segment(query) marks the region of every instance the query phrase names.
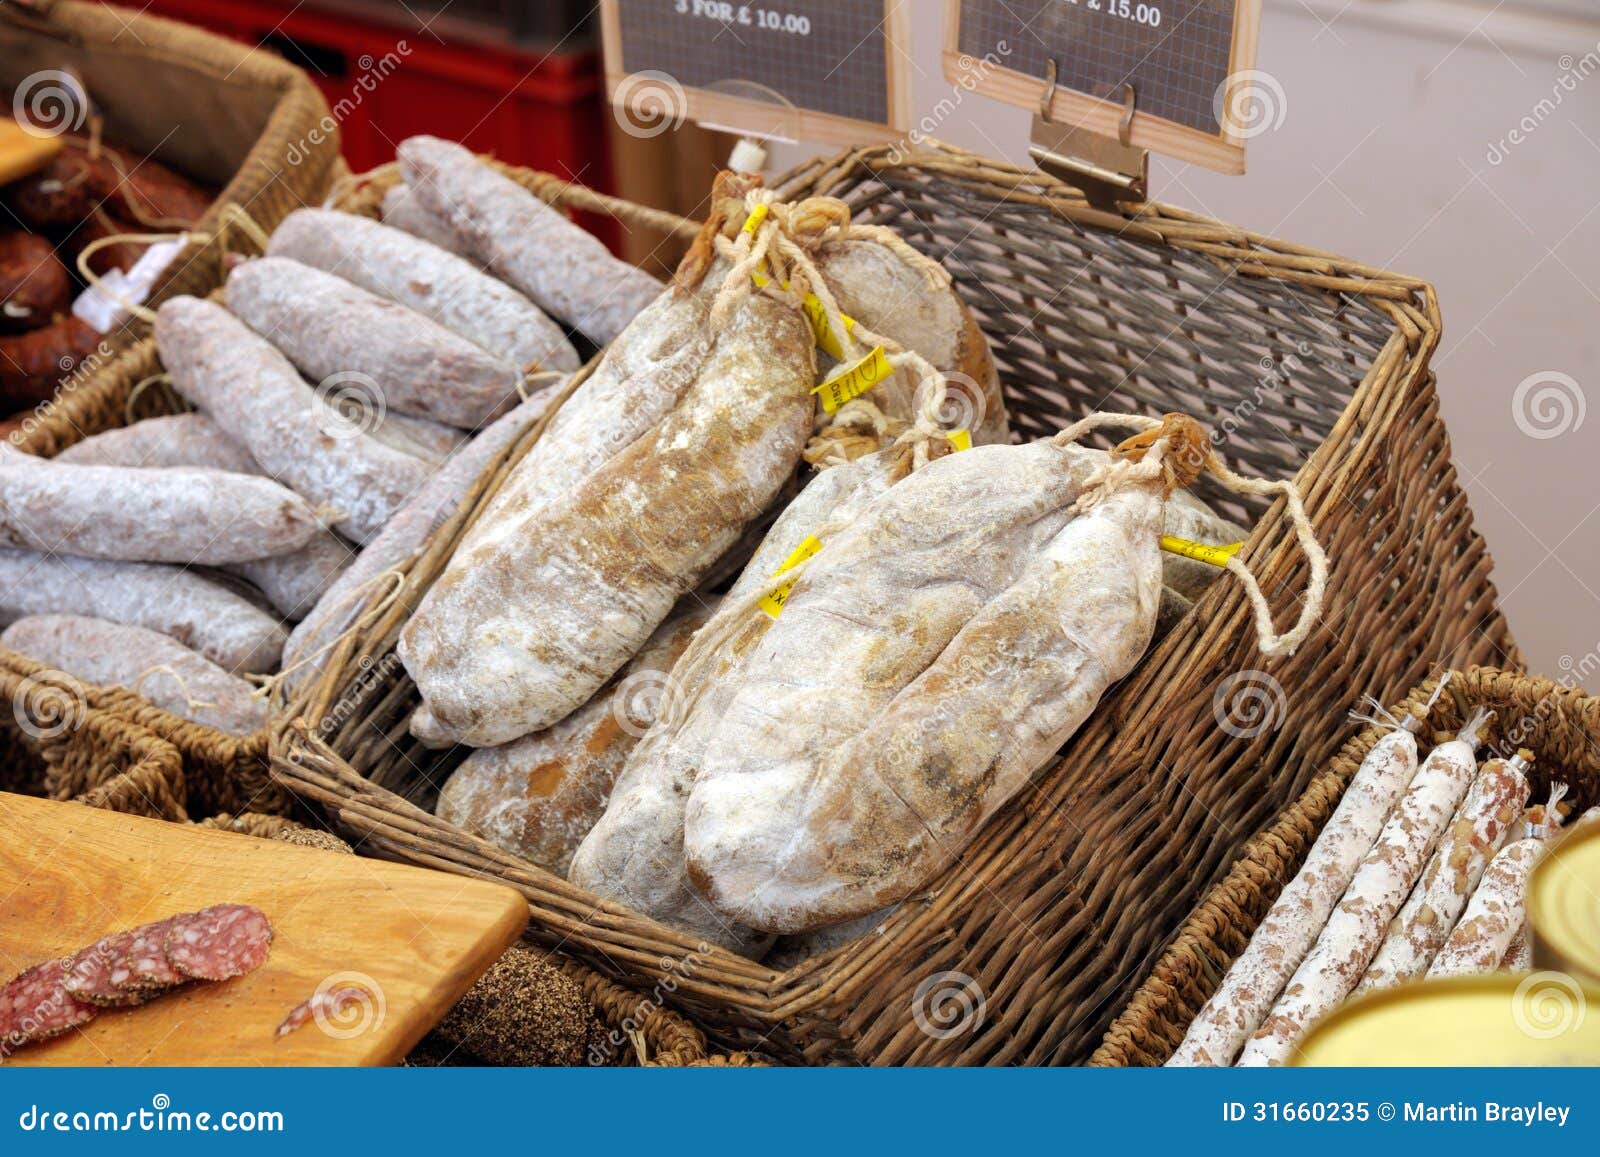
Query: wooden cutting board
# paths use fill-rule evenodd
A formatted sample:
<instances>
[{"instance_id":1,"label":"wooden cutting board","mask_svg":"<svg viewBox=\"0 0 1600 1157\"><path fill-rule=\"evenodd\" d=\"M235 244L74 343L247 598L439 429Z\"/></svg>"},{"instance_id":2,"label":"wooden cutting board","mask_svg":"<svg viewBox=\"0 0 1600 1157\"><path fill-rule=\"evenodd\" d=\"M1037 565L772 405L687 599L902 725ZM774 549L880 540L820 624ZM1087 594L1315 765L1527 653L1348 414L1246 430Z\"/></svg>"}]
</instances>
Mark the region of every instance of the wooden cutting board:
<instances>
[{"instance_id":1,"label":"wooden cutting board","mask_svg":"<svg viewBox=\"0 0 1600 1157\"><path fill-rule=\"evenodd\" d=\"M225 902L250 903L266 913L275 931L268 962L255 973L225 983L192 985L134 1009L104 1011L91 1023L52 1041L19 1049L6 1063L28 1065L378 1065L396 1063L519 935L527 920L527 904L517 892L502 885L243 835L190 827L0 792L0 981L44 959L59 958L113 931ZM278 1040L273 1033L288 1012L335 975L349 978L372 997L326 1026L313 1021Z\"/></svg>"},{"instance_id":2,"label":"wooden cutting board","mask_svg":"<svg viewBox=\"0 0 1600 1157\"><path fill-rule=\"evenodd\" d=\"M21 127L14 119L0 118L0 184L10 183L42 168L63 150L64 143L58 136L32 134Z\"/></svg>"}]
</instances>

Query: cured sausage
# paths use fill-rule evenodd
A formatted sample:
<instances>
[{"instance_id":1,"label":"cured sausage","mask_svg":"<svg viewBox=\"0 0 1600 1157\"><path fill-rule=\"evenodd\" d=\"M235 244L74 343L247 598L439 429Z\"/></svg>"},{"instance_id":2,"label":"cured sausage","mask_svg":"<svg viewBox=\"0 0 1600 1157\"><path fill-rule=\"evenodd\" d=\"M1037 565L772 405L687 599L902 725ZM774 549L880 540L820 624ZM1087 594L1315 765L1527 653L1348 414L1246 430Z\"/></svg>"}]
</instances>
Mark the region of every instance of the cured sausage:
<instances>
[{"instance_id":1,"label":"cured sausage","mask_svg":"<svg viewBox=\"0 0 1600 1157\"><path fill-rule=\"evenodd\" d=\"M309 207L292 212L273 233L267 254L290 258L339 276L375 294L413 310L528 372L542 370L573 371L581 361L562 329L519 292L450 252L402 231L362 217Z\"/></svg>"},{"instance_id":2,"label":"cured sausage","mask_svg":"<svg viewBox=\"0 0 1600 1157\"><path fill-rule=\"evenodd\" d=\"M217 565L294 552L307 545L322 530L316 512L297 493L261 476L188 468L139 468L66 463L7 450L0 454L0 483L4 489L4 503L0 507L0 541L9 545L99 559Z\"/></svg>"},{"instance_id":3,"label":"cured sausage","mask_svg":"<svg viewBox=\"0 0 1600 1157\"><path fill-rule=\"evenodd\" d=\"M357 619L366 600L363 590L385 571L410 559L425 544L429 535L453 513L492 459L542 415L561 388L559 382L539 391L457 451L395 514L384 528L331 584L290 637L285 649L285 684L292 695L323 668L329 645Z\"/></svg>"},{"instance_id":4,"label":"cured sausage","mask_svg":"<svg viewBox=\"0 0 1600 1157\"><path fill-rule=\"evenodd\" d=\"M0 336L0 408L8 412L36 405L53 397L60 382L75 371L85 359L102 348L102 335L86 322L73 315L62 315L45 325L21 334Z\"/></svg>"},{"instance_id":5,"label":"cured sausage","mask_svg":"<svg viewBox=\"0 0 1600 1157\"><path fill-rule=\"evenodd\" d=\"M72 300L72 283L67 271L47 238L24 232L0 234L0 327L9 330L30 330L47 324L57 315L70 309Z\"/></svg>"},{"instance_id":6,"label":"cured sausage","mask_svg":"<svg viewBox=\"0 0 1600 1157\"><path fill-rule=\"evenodd\" d=\"M462 246L491 272L520 291L547 314L583 333L599 346L611 342L663 288L654 277L612 256L599 241L521 186L481 162L462 146L433 137L417 136L401 142L396 153L412 195L436 217L449 224Z\"/></svg>"},{"instance_id":7,"label":"cured sausage","mask_svg":"<svg viewBox=\"0 0 1600 1157\"><path fill-rule=\"evenodd\" d=\"M1533 867L1545 850L1546 840L1531 836L1508 845L1494 856L1456 926L1426 972L1429 979L1485 973L1495 970L1510 948L1514 938L1525 922L1527 881Z\"/></svg>"},{"instance_id":8,"label":"cured sausage","mask_svg":"<svg viewBox=\"0 0 1600 1157\"><path fill-rule=\"evenodd\" d=\"M324 530L315 535L307 546L291 553L233 564L225 569L248 581L264 594L275 610L287 621L298 622L315 606L356 556L358 550L333 533Z\"/></svg>"},{"instance_id":9,"label":"cured sausage","mask_svg":"<svg viewBox=\"0 0 1600 1157\"><path fill-rule=\"evenodd\" d=\"M359 543L373 537L430 473L427 464L348 429L310 389L283 355L217 304L182 295L167 301L158 309L155 332L162 359L178 392L203 410L229 435L244 446L262 469L314 503L335 513L334 527Z\"/></svg>"},{"instance_id":10,"label":"cured sausage","mask_svg":"<svg viewBox=\"0 0 1600 1157\"><path fill-rule=\"evenodd\" d=\"M271 924L260 910L247 905L225 904L172 918L167 924L163 944L166 957L173 969L187 977L211 981L223 981L252 972L266 962L273 936Z\"/></svg>"},{"instance_id":11,"label":"cured sausage","mask_svg":"<svg viewBox=\"0 0 1600 1157\"><path fill-rule=\"evenodd\" d=\"M96 201L89 178L90 162L82 152L70 149L60 153L40 170L9 185L6 190L12 209L22 224L33 230L55 230L76 225L88 216Z\"/></svg>"},{"instance_id":12,"label":"cured sausage","mask_svg":"<svg viewBox=\"0 0 1600 1157\"><path fill-rule=\"evenodd\" d=\"M1344 999L1356 987L1382 942L1385 929L1405 901L1478 771L1475 754L1488 713L1481 712L1452 740L1433 748L1359 867L1339 904L1271 1011L1243 1049L1238 1062L1242 1066L1285 1064L1310 1024Z\"/></svg>"},{"instance_id":13,"label":"cured sausage","mask_svg":"<svg viewBox=\"0 0 1600 1157\"><path fill-rule=\"evenodd\" d=\"M0 633L0 645L94 685L128 687L167 712L233 734L249 734L266 726L268 715L266 701L254 694L253 686L163 633L77 615L50 615L24 616Z\"/></svg>"},{"instance_id":14,"label":"cured sausage","mask_svg":"<svg viewBox=\"0 0 1600 1157\"><path fill-rule=\"evenodd\" d=\"M1527 774L1530 756L1526 753L1507 760L1487 760L1422 877L1390 927L1390 929L1355 993L1372 991L1423 975L1450 935L1488 865L1526 805L1530 790Z\"/></svg>"},{"instance_id":15,"label":"cured sausage","mask_svg":"<svg viewBox=\"0 0 1600 1157\"><path fill-rule=\"evenodd\" d=\"M99 1011L94 1005L74 999L63 987L64 974L62 960L50 960L29 968L0 988L0 1061L25 1044L45 1041L91 1021Z\"/></svg>"},{"instance_id":16,"label":"cured sausage","mask_svg":"<svg viewBox=\"0 0 1600 1157\"><path fill-rule=\"evenodd\" d=\"M613 682L557 725L499 747L478 749L455 771L443 787L435 811L442 818L477 833L501 847L565 878L576 848L603 812L616 778L636 741L660 718L673 714L680 694L669 673L696 630L710 617L713 607L690 598L657 631Z\"/></svg>"},{"instance_id":17,"label":"cured sausage","mask_svg":"<svg viewBox=\"0 0 1600 1157\"><path fill-rule=\"evenodd\" d=\"M384 224L402 230L468 261L474 268L481 269L483 264L476 260L450 225L432 214L411 191L407 185L400 183L386 191L381 211Z\"/></svg>"},{"instance_id":18,"label":"cured sausage","mask_svg":"<svg viewBox=\"0 0 1600 1157\"><path fill-rule=\"evenodd\" d=\"M1423 719L1411 714L1400 727L1379 738L1369 751L1295 877L1284 888L1238 958L1189 1027L1168 1066L1231 1066L1245 1040L1254 1033L1312 946L1400 798L1416 774L1418 755L1416 735Z\"/></svg>"},{"instance_id":19,"label":"cured sausage","mask_svg":"<svg viewBox=\"0 0 1600 1157\"><path fill-rule=\"evenodd\" d=\"M323 271L280 257L265 257L244 263L233 271L226 284L227 308L278 349L312 381L368 389L385 408L472 429L515 406L521 374L517 367L421 315Z\"/></svg>"},{"instance_id":20,"label":"cured sausage","mask_svg":"<svg viewBox=\"0 0 1600 1157\"><path fill-rule=\"evenodd\" d=\"M73 997L102 1007L136 1005L188 982L189 978L172 967L165 954L164 942L171 920L162 920L113 934L73 955L64 966L63 988Z\"/></svg>"},{"instance_id":21,"label":"cured sausage","mask_svg":"<svg viewBox=\"0 0 1600 1157\"><path fill-rule=\"evenodd\" d=\"M596 470L568 495L550 502L507 540L508 525L497 526L498 542L480 537L433 589L402 634L398 651L426 702L433 730L475 746L495 745L552 725L580 706L630 659L678 601L771 502L795 467L811 426L814 363L811 330L794 305L754 293L735 307L678 406L653 429Z\"/></svg>"},{"instance_id":22,"label":"cured sausage","mask_svg":"<svg viewBox=\"0 0 1600 1157\"><path fill-rule=\"evenodd\" d=\"M60 451L53 459L58 462L108 466L143 467L192 467L248 474L261 474L261 469L245 449L205 415L197 412L152 417L90 436Z\"/></svg>"},{"instance_id":23,"label":"cured sausage","mask_svg":"<svg viewBox=\"0 0 1600 1157\"><path fill-rule=\"evenodd\" d=\"M190 570L166 565L84 559L0 547L0 615L76 614L149 629L174 638L226 670L238 673L263 673L275 670L287 635L276 620L225 587Z\"/></svg>"}]
</instances>

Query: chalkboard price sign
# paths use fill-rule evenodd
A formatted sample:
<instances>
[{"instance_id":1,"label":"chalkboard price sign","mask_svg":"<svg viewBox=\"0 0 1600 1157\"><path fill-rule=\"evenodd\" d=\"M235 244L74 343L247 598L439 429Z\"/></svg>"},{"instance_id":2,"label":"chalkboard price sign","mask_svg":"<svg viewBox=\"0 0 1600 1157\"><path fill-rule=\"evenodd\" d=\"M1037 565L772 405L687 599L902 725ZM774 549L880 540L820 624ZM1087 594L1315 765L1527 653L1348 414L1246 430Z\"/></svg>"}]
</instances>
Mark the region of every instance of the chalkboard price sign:
<instances>
[{"instance_id":1,"label":"chalkboard price sign","mask_svg":"<svg viewBox=\"0 0 1600 1157\"><path fill-rule=\"evenodd\" d=\"M1051 120L1081 126L1102 136L1118 136L1127 90L1132 87L1135 108L1129 144L1226 172L1243 173L1245 142L1265 124L1281 118L1283 93L1275 80L1254 70L1262 0L948 0L944 68L951 80L1021 107L1038 108L1051 62L1055 63L1057 85L1051 103ZM987 63L974 82L973 60Z\"/></svg>"},{"instance_id":2,"label":"chalkboard price sign","mask_svg":"<svg viewBox=\"0 0 1600 1157\"><path fill-rule=\"evenodd\" d=\"M906 46L910 0L601 0L601 18L608 88L626 132L650 137L687 119L761 137L849 145L885 141L906 128L909 101Z\"/></svg>"}]
</instances>

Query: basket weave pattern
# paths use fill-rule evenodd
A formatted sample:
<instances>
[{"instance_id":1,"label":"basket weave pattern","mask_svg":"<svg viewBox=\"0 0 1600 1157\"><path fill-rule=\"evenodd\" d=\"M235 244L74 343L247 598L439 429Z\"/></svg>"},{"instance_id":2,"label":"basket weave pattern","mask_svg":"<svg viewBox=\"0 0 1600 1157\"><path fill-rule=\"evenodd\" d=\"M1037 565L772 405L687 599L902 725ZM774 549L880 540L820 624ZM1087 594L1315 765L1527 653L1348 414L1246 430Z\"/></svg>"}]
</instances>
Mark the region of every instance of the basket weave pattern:
<instances>
[{"instance_id":1,"label":"basket weave pattern","mask_svg":"<svg viewBox=\"0 0 1600 1157\"><path fill-rule=\"evenodd\" d=\"M391 653L399 630L474 516L541 432L536 427L485 473L474 494L408 569L403 595L365 634L349 639L328 674L274 728L273 771L298 795L320 803L365 852L511 883L529 898L535 935L640 988L677 977L672 999L725 1047L757 1049L782 1061L862 1063L1072 1063L1086 1060L1157 951L1259 826L1296 797L1337 749L1343 712L1360 691L1393 699L1439 663L1520 662L1489 582L1490 563L1457 483L1428 365L1440 329L1428 285L1157 206L1108 215L1050 177L943 148L902 157L865 149L802 168L781 185L786 195L840 195L863 221L893 225L914 245L944 262L994 345L1015 427L1024 439L1051 433L1092 410L1186 411L1224 432L1216 449L1236 469L1268 477L1296 476L1333 567L1323 626L1294 657L1264 662L1241 589L1224 577L1110 695L1054 765L985 827L960 860L867 936L783 973L695 941L575 887L429 814L433 795L461 754L425 752L405 732L417 692ZM1281 625L1294 615L1306 568L1281 520L1264 518L1241 554L1260 577ZM1226 729L1212 704L1220 686L1240 673L1273 681L1282 693L1274 724ZM929 985L956 979L982 1009L956 1032L925 1032ZM1255 520L1264 507L1206 492L1228 513Z\"/></svg>"},{"instance_id":2,"label":"basket weave pattern","mask_svg":"<svg viewBox=\"0 0 1600 1157\"><path fill-rule=\"evenodd\" d=\"M1294 877L1369 750L1388 729L1369 725L1347 741L1334 759L1272 825L1252 839L1226 875L1191 913L1110 1029L1090 1063L1102 1066L1160 1065L1167 1060L1287 883ZM1427 720L1441 734L1455 731L1481 706L1496 713L1484 732L1487 749L1502 757L1523 746L1533 750L1532 799L1543 799L1554 781L1567 784L1579 811L1600 802L1600 700L1574 687L1494 668L1478 667L1455 675ZM1397 716L1428 701L1439 681L1433 678L1406 695L1392 709Z\"/></svg>"}]
</instances>

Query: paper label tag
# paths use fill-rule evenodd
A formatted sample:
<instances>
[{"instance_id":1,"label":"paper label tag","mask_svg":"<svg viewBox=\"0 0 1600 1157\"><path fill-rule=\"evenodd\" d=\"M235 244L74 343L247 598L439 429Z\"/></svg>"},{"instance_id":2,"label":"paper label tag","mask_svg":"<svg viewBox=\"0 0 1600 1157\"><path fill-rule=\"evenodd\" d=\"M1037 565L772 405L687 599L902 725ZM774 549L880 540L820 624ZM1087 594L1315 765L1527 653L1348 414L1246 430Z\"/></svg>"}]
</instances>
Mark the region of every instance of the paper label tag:
<instances>
[{"instance_id":1,"label":"paper label tag","mask_svg":"<svg viewBox=\"0 0 1600 1157\"><path fill-rule=\"evenodd\" d=\"M882 347L877 346L859 361L840 370L827 380L812 390L813 394L820 394L824 410L829 413L834 413L847 402L864 394L891 375L893 371Z\"/></svg>"},{"instance_id":2,"label":"paper label tag","mask_svg":"<svg viewBox=\"0 0 1600 1157\"><path fill-rule=\"evenodd\" d=\"M758 204L752 210L742 228L741 233L753 235L768 214L769 208L766 204Z\"/></svg>"},{"instance_id":3,"label":"paper label tag","mask_svg":"<svg viewBox=\"0 0 1600 1157\"><path fill-rule=\"evenodd\" d=\"M842 344L829 325L824 305L815 294L808 292L802 298L802 309L812 330L815 344L837 360L845 356ZM759 288L770 284L771 279L764 274L752 273L752 281ZM855 325L855 319L841 313L842 323L847 333L852 332ZM784 282L781 286L787 290L790 283Z\"/></svg>"},{"instance_id":4,"label":"paper label tag","mask_svg":"<svg viewBox=\"0 0 1600 1157\"><path fill-rule=\"evenodd\" d=\"M1221 568L1226 566L1227 562L1245 543L1241 542L1225 545L1215 545L1205 544L1163 535L1159 544L1162 550Z\"/></svg>"},{"instance_id":5,"label":"paper label tag","mask_svg":"<svg viewBox=\"0 0 1600 1157\"><path fill-rule=\"evenodd\" d=\"M793 569L801 563L815 555L822 547L821 541L814 536L807 535L774 572L773 578ZM780 616L788 598L798 580L797 578L780 585L771 592L758 601L760 606L774 620Z\"/></svg>"},{"instance_id":6,"label":"paper label tag","mask_svg":"<svg viewBox=\"0 0 1600 1157\"><path fill-rule=\"evenodd\" d=\"M970 431L966 429L957 429L948 433L947 437L956 452L972 449L972 440Z\"/></svg>"}]
</instances>

